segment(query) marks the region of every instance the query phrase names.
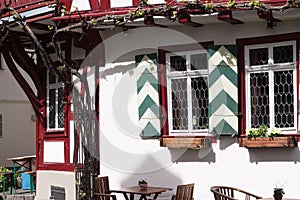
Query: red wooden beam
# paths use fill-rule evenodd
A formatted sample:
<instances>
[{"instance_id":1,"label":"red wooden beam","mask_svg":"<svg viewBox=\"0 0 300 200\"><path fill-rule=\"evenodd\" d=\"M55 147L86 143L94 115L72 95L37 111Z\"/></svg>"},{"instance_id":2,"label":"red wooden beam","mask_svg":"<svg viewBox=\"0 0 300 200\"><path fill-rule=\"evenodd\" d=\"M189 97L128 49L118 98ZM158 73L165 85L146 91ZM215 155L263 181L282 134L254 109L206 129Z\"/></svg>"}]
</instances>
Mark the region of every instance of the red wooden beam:
<instances>
[{"instance_id":1,"label":"red wooden beam","mask_svg":"<svg viewBox=\"0 0 300 200\"><path fill-rule=\"evenodd\" d=\"M105 11L110 9L110 0L100 0L100 6L102 11Z\"/></svg>"},{"instance_id":2,"label":"red wooden beam","mask_svg":"<svg viewBox=\"0 0 300 200\"><path fill-rule=\"evenodd\" d=\"M22 46L20 41L18 37L16 36L14 36L14 40L11 41L11 50L12 54L11 54L13 58L16 62L31 78L36 87L37 90L40 97L44 97L45 91L44 93L44 88L42 87L41 80L41 79L38 74L42 72L38 69L38 67L28 55L27 51L26 53L25 51L23 46Z\"/></svg>"},{"instance_id":3,"label":"red wooden beam","mask_svg":"<svg viewBox=\"0 0 300 200\"><path fill-rule=\"evenodd\" d=\"M5 46L8 47L8 48L2 48L2 52L7 65L12 74L18 83L25 93L31 103L36 115L38 118L38 119L42 120L42 116L39 110L42 106L40 103L39 99L35 96L35 94L30 86L24 78L16 66L10 54L9 49L9 47L12 45L8 43L6 43Z\"/></svg>"},{"instance_id":4,"label":"red wooden beam","mask_svg":"<svg viewBox=\"0 0 300 200\"><path fill-rule=\"evenodd\" d=\"M90 6L92 11L99 11L101 8L100 4L98 0L89 0Z\"/></svg>"}]
</instances>

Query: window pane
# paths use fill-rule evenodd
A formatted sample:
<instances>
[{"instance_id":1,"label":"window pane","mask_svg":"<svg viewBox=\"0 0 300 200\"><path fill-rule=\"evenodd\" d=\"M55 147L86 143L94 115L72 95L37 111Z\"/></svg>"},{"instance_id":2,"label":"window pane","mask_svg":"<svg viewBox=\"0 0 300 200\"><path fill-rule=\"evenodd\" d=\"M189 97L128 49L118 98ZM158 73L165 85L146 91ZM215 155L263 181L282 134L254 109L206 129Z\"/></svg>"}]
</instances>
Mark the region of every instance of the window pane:
<instances>
[{"instance_id":1,"label":"window pane","mask_svg":"<svg viewBox=\"0 0 300 200\"><path fill-rule=\"evenodd\" d=\"M173 130L187 130L188 128L188 117L187 98L187 80L185 79L172 79L171 81L172 95L172 106L173 126Z\"/></svg>"},{"instance_id":2,"label":"window pane","mask_svg":"<svg viewBox=\"0 0 300 200\"><path fill-rule=\"evenodd\" d=\"M208 93L207 78L205 77L199 77L197 78L193 78L191 79L192 91L192 114L193 118L192 119L193 129L196 130L203 129L207 129L208 127Z\"/></svg>"},{"instance_id":3,"label":"window pane","mask_svg":"<svg viewBox=\"0 0 300 200\"><path fill-rule=\"evenodd\" d=\"M274 87L275 119L275 126L279 128L293 127L294 125L294 98L293 89L294 91L293 84L293 72L294 71L290 70L288 71L274 72Z\"/></svg>"},{"instance_id":4,"label":"window pane","mask_svg":"<svg viewBox=\"0 0 300 200\"><path fill-rule=\"evenodd\" d=\"M49 84L53 84L56 83L56 77L51 71L47 71L49 72L49 77L48 75L49 79Z\"/></svg>"},{"instance_id":5,"label":"window pane","mask_svg":"<svg viewBox=\"0 0 300 200\"><path fill-rule=\"evenodd\" d=\"M288 46L284 46L274 47L273 49L273 53L274 63L282 63L293 62L294 58L293 60L293 46L291 45L286 45Z\"/></svg>"},{"instance_id":6,"label":"window pane","mask_svg":"<svg viewBox=\"0 0 300 200\"><path fill-rule=\"evenodd\" d=\"M63 99L64 95L64 90L63 88L59 88L58 91L58 128L64 128L64 105L63 107L64 103L63 104L64 97Z\"/></svg>"},{"instance_id":7,"label":"window pane","mask_svg":"<svg viewBox=\"0 0 300 200\"><path fill-rule=\"evenodd\" d=\"M268 74L269 73L266 72L262 73L254 73L250 74L250 83L251 113L251 125L253 128L257 128L262 125L265 125L269 127L270 122L269 113L269 87Z\"/></svg>"},{"instance_id":8,"label":"window pane","mask_svg":"<svg viewBox=\"0 0 300 200\"><path fill-rule=\"evenodd\" d=\"M191 70L198 70L207 69L208 67L207 54L193 54L195 55L191 55Z\"/></svg>"},{"instance_id":9,"label":"window pane","mask_svg":"<svg viewBox=\"0 0 300 200\"><path fill-rule=\"evenodd\" d=\"M186 65L186 56L171 56L170 59L171 64L170 68L171 66L171 71L185 71L187 70Z\"/></svg>"},{"instance_id":10,"label":"window pane","mask_svg":"<svg viewBox=\"0 0 300 200\"><path fill-rule=\"evenodd\" d=\"M268 48L260 48L258 49L252 49L249 51L250 55L249 54L250 60L250 66L257 65L263 65L268 64L269 55L268 54Z\"/></svg>"},{"instance_id":11,"label":"window pane","mask_svg":"<svg viewBox=\"0 0 300 200\"><path fill-rule=\"evenodd\" d=\"M55 107L56 99L56 90L54 89L50 89L49 92L49 115L48 113L49 119L48 117L49 123L49 128L55 128L55 119L56 111Z\"/></svg>"}]
</instances>

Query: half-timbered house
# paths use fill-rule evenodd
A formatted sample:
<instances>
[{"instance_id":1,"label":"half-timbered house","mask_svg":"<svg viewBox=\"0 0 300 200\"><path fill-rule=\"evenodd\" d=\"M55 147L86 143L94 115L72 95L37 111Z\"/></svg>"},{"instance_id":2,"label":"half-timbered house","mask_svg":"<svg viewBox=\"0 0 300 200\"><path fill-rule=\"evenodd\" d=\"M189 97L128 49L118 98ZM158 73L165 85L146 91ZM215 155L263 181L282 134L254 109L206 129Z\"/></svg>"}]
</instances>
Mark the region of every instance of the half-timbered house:
<instances>
[{"instance_id":1,"label":"half-timbered house","mask_svg":"<svg viewBox=\"0 0 300 200\"><path fill-rule=\"evenodd\" d=\"M283 184L287 197L300 197L298 188L300 152L297 143L299 135L299 69L300 16L299 1L274 0L251 1L214 0L210 1L134 0L65 0L47 1L33 0L5 1L1 5L1 51L9 68L30 101L37 117L36 140L36 199L46 199L58 193L69 199L92 198L93 177L99 175L109 175L111 188L118 188L137 184L138 179L147 179L150 185L167 186L175 189L177 184L195 182L194 199L213 199L210 187L214 185L226 185L246 189L265 197L271 197L274 187ZM249 140L249 132L264 126L275 135L266 139ZM29 86L18 71L17 64L32 78L36 92ZM170 198L174 191L160 195L160 198ZM283 135L276 135L278 131Z\"/></svg>"}]
</instances>

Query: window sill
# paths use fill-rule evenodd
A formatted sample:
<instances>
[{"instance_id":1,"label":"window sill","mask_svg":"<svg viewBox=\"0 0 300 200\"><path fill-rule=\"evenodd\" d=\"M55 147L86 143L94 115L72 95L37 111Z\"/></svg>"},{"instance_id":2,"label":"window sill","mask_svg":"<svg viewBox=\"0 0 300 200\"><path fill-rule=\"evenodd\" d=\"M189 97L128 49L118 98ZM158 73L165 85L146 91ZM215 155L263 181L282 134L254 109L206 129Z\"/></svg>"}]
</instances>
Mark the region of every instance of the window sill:
<instances>
[{"instance_id":1,"label":"window sill","mask_svg":"<svg viewBox=\"0 0 300 200\"><path fill-rule=\"evenodd\" d=\"M286 136L281 137L272 137L254 138L249 139L247 138L240 138L239 141L239 145L240 147L253 148L259 148L278 147L297 147L298 143L297 138L293 136Z\"/></svg>"},{"instance_id":2,"label":"window sill","mask_svg":"<svg viewBox=\"0 0 300 200\"><path fill-rule=\"evenodd\" d=\"M165 147L174 148L182 148L197 149L211 148L212 139L210 138L206 138L188 137L173 137L169 136L171 137L165 137L161 138L161 146Z\"/></svg>"}]
</instances>

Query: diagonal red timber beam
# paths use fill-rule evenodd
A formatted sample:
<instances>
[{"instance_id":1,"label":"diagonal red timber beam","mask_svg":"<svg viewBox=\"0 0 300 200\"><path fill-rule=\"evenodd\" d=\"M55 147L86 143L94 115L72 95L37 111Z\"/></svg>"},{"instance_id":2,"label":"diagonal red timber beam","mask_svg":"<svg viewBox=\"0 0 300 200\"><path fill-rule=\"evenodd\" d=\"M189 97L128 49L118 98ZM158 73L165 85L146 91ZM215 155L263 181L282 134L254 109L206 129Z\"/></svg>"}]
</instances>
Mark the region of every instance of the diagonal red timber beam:
<instances>
[{"instance_id":1,"label":"diagonal red timber beam","mask_svg":"<svg viewBox=\"0 0 300 200\"><path fill-rule=\"evenodd\" d=\"M38 67L34 62L29 56L22 45L18 37L16 36L14 36L14 38L11 42L11 50L12 54L11 54L13 58L16 62L30 77L33 81L40 96L43 97L46 95L42 86L41 79L39 76L39 75L41 72Z\"/></svg>"},{"instance_id":2,"label":"diagonal red timber beam","mask_svg":"<svg viewBox=\"0 0 300 200\"><path fill-rule=\"evenodd\" d=\"M38 118L38 119L42 120L42 116L39 110L42 106L39 101L39 100L34 93L32 89L20 72L17 68L13 60L10 51L9 53L9 48L2 48L2 53L9 69L21 88L22 88L32 105L36 115ZM10 45L10 43L6 43L5 41L5 44L3 46L9 47Z\"/></svg>"}]
</instances>

